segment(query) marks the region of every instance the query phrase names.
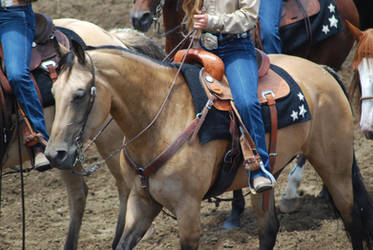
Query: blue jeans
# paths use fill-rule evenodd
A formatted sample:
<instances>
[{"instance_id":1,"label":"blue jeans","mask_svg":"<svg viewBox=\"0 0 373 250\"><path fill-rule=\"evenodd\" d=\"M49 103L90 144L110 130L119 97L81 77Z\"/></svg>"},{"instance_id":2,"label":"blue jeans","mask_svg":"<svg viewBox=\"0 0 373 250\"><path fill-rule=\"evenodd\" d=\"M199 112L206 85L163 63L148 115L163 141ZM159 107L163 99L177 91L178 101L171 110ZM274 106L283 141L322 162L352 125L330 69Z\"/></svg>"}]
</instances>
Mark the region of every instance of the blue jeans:
<instances>
[{"instance_id":1,"label":"blue jeans","mask_svg":"<svg viewBox=\"0 0 373 250\"><path fill-rule=\"evenodd\" d=\"M25 113L33 127L36 133L41 133L44 139L48 141L49 137L48 133L46 129L43 111L37 92L31 79L29 65L30 65L32 44L34 38L35 26L35 17L31 5L26 6L4 8L0 8L0 40L3 48L6 73L7 77L15 95Z\"/></svg>"},{"instance_id":2,"label":"blue jeans","mask_svg":"<svg viewBox=\"0 0 373 250\"><path fill-rule=\"evenodd\" d=\"M279 32L279 28L282 11L282 0L264 0L260 2L259 17L260 22L261 38L263 46L264 53L271 53L276 54L281 53L282 49L282 43Z\"/></svg>"},{"instance_id":3,"label":"blue jeans","mask_svg":"<svg viewBox=\"0 0 373 250\"><path fill-rule=\"evenodd\" d=\"M245 125L253 139L266 170L270 171L269 160L265 138L265 132L261 112L261 108L257 97L258 85L258 72L255 53L254 46L250 38L246 38L244 39L237 39L224 45L219 45L218 49L210 51L218 56L223 60L225 67L225 73L229 82L234 100L234 102L240 114ZM258 176L265 176L261 170L256 170L251 173L252 179Z\"/></svg>"}]
</instances>

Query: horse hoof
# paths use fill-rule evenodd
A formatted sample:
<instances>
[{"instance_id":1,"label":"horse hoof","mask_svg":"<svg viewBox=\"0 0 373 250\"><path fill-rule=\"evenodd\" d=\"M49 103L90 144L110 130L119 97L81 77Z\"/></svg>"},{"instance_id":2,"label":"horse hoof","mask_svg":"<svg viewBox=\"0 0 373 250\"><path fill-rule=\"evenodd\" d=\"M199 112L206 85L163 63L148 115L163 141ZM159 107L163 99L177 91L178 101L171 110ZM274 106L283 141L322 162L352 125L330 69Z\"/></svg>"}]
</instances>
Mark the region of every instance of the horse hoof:
<instances>
[{"instance_id":1,"label":"horse hoof","mask_svg":"<svg viewBox=\"0 0 373 250\"><path fill-rule=\"evenodd\" d=\"M282 213L290 213L294 212L299 209L300 204L299 199L282 199L280 203L279 208Z\"/></svg>"},{"instance_id":2,"label":"horse hoof","mask_svg":"<svg viewBox=\"0 0 373 250\"><path fill-rule=\"evenodd\" d=\"M230 217L224 222L223 227L225 229L232 229L239 228L240 226L240 218L233 218L232 216Z\"/></svg>"}]
</instances>

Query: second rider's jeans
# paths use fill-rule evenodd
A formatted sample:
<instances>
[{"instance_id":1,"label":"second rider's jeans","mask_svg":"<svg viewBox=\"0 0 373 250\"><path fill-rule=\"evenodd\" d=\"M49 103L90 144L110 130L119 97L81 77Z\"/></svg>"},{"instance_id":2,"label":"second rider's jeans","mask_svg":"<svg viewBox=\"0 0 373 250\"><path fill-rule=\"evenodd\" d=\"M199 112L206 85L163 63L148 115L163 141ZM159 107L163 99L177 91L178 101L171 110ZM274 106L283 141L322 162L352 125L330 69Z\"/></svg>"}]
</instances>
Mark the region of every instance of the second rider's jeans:
<instances>
[{"instance_id":1,"label":"second rider's jeans","mask_svg":"<svg viewBox=\"0 0 373 250\"><path fill-rule=\"evenodd\" d=\"M30 121L36 133L41 133L44 139L48 141L49 137L48 133L46 129L43 111L38 95L30 76L29 68L31 57L31 51L35 28L35 17L30 4L29 6L2 8L0 8L0 38L4 54L6 74L15 95L26 115Z\"/></svg>"},{"instance_id":2,"label":"second rider's jeans","mask_svg":"<svg viewBox=\"0 0 373 250\"><path fill-rule=\"evenodd\" d=\"M279 27L281 18L282 10L282 0L264 0L260 2L259 16L260 24L261 38L263 46L263 49L265 53L277 54L281 53L282 49L282 43L279 32Z\"/></svg>"}]
</instances>

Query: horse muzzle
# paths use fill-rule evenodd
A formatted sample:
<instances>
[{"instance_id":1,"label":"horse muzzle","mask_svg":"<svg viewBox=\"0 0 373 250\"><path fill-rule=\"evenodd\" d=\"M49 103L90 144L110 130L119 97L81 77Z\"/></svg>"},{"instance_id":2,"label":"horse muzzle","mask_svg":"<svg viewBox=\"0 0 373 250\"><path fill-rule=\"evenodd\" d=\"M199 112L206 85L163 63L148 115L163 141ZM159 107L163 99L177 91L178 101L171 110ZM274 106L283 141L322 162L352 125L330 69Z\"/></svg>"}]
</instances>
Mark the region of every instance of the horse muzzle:
<instances>
[{"instance_id":1,"label":"horse muzzle","mask_svg":"<svg viewBox=\"0 0 373 250\"><path fill-rule=\"evenodd\" d=\"M147 32L152 24L153 22L153 14L149 11L144 11L146 12L140 11L136 11L138 12L131 12L131 21L134 28L142 32Z\"/></svg>"},{"instance_id":2,"label":"horse muzzle","mask_svg":"<svg viewBox=\"0 0 373 250\"><path fill-rule=\"evenodd\" d=\"M72 169L77 155L76 152L76 146L66 147L55 147L48 145L44 153L48 160L49 160L52 167L64 170Z\"/></svg>"}]
</instances>

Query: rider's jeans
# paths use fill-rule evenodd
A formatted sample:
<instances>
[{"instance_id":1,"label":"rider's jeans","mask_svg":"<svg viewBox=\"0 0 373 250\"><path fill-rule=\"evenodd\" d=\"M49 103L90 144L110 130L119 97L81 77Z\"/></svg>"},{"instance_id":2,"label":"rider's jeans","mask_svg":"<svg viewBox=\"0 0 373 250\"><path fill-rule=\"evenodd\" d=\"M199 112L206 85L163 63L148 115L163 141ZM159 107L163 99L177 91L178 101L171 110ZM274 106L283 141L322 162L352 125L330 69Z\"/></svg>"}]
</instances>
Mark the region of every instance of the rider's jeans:
<instances>
[{"instance_id":1,"label":"rider's jeans","mask_svg":"<svg viewBox=\"0 0 373 250\"><path fill-rule=\"evenodd\" d=\"M219 45L218 49L210 51L218 56L223 60L225 68L225 73L229 82L234 100L234 102L242 118L245 125L254 141L265 167L268 171L270 170L268 153L266 148L265 133L261 112L261 108L257 96L258 84L258 72L255 53L254 46L250 38L243 39L237 39L223 45ZM252 179L258 176L264 176L264 173L260 170L251 172Z\"/></svg>"},{"instance_id":2,"label":"rider's jeans","mask_svg":"<svg viewBox=\"0 0 373 250\"><path fill-rule=\"evenodd\" d=\"M272 53L276 54L281 53L282 49L282 43L279 32L279 27L282 11L282 0L264 0L260 2L259 17L260 24L261 38L263 46L264 53Z\"/></svg>"},{"instance_id":3,"label":"rider's jeans","mask_svg":"<svg viewBox=\"0 0 373 250\"><path fill-rule=\"evenodd\" d=\"M35 28L35 17L31 5L26 6L4 8L0 8L0 38L4 54L6 73L8 79L12 87L13 91L26 115L30 121L35 131L42 134L45 140L50 139L46 129L42 106L39 100L38 95L30 76L30 72L29 68L31 56L31 51Z\"/></svg>"}]
</instances>

